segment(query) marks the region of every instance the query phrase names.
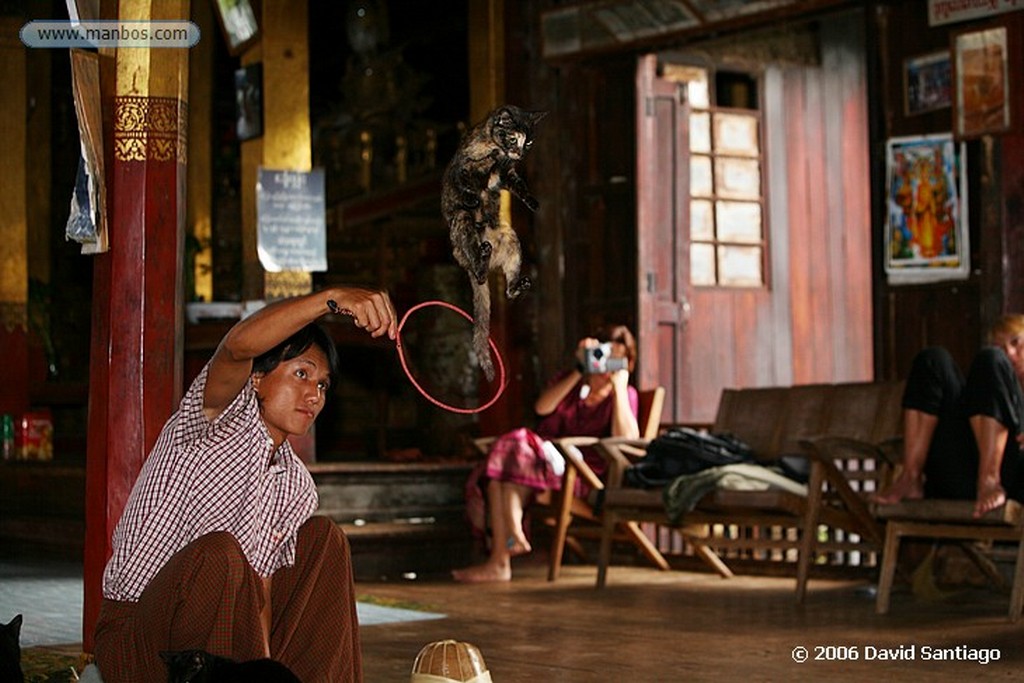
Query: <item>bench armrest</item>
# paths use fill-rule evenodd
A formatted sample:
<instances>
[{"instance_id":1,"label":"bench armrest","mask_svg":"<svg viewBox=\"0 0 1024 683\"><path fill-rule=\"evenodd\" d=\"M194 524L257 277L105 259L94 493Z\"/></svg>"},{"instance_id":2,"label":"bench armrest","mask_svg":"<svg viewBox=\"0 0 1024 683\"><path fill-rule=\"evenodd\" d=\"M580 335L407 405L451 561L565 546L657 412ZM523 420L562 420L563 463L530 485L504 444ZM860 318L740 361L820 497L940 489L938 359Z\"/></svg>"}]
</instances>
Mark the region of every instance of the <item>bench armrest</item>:
<instances>
[{"instance_id":1,"label":"bench armrest","mask_svg":"<svg viewBox=\"0 0 1024 683\"><path fill-rule=\"evenodd\" d=\"M868 471L862 467L844 471L836 463L853 460L863 461L872 460L883 465L889 464L879 444L843 437L824 436L802 439L799 443L811 462L811 474L808 491L814 504L821 504L823 484L827 484L856 521L857 530L880 546L883 540L881 527L874 517L866 499L866 491L854 489L848 474L856 476ZM878 477L883 476L883 470L877 469Z\"/></svg>"},{"instance_id":2,"label":"bench armrest","mask_svg":"<svg viewBox=\"0 0 1024 683\"><path fill-rule=\"evenodd\" d=\"M662 422L659 426L659 432L664 432L673 428L680 428L684 427L696 430L702 432L710 432L714 426L714 423L708 422Z\"/></svg>"},{"instance_id":3,"label":"bench armrest","mask_svg":"<svg viewBox=\"0 0 1024 683\"><path fill-rule=\"evenodd\" d=\"M598 476L586 462L579 448L583 446L592 446L598 443L599 439L595 437L574 436L553 439L552 442L565 459L567 468L572 468L576 470L578 475L594 490L604 489L604 484Z\"/></svg>"},{"instance_id":4,"label":"bench armrest","mask_svg":"<svg viewBox=\"0 0 1024 683\"><path fill-rule=\"evenodd\" d=\"M604 457L609 466L606 478L606 486L610 488L621 488L626 469L646 454L646 448L649 441L641 439L631 439L623 437L610 437L599 440L596 446L597 452Z\"/></svg>"}]
</instances>

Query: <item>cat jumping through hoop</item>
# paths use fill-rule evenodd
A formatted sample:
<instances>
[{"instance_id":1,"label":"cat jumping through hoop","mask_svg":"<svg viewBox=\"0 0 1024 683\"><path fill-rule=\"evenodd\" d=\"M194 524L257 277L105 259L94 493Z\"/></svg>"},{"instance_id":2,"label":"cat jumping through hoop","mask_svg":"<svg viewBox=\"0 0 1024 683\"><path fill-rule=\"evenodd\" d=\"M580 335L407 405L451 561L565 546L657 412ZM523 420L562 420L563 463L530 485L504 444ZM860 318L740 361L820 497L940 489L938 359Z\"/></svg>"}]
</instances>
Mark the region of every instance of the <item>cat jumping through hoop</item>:
<instances>
[{"instance_id":1,"label":"cat jumping through hoop","mask_svg":"<svg viewBox=\"0 0 1024 683\"><path fill-rule=\"evenodd\" d=\"M521 249L519 240L512 226L499 220L500 191L504 189L520 199L532 212L540 206L514 166L532 146L534 125L548 112L529 112L512 105L504 105L496 109L466 134L445 171L442 181L441 207L443 216L449 226L454 258L469 276L473 291L473 349L488 381L494 380L494 369L488 345L491 307L488 274L494 270L502 270L506 281L506 295L511 301L530 288L531 280L520 275Z\"/></svg>"}]
</instances>

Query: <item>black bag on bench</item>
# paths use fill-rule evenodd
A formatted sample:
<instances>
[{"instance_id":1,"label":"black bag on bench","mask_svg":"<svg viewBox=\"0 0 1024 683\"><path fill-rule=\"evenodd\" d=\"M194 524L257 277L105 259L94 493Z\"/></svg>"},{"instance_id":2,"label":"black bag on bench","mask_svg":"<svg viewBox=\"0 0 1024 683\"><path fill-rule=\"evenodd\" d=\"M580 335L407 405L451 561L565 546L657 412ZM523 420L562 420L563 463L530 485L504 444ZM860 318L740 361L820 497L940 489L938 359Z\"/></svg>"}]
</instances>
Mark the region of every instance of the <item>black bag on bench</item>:
<instances>
[{"instance_id":1,"label":"black bag on bench","mask_svg":"<svg viewBox=\"0 0 1024 683\"><path fill-rule=\"evenodd\" d=\"M627 485L637 487L654 487L666 485L679 476L694 474L709 468L732 464L755 462L753 452L747 444L730 434L711 434L684 427L668 429L649 443L645 457L625 470L624 478Z\"/></svg>"}]
</instances>

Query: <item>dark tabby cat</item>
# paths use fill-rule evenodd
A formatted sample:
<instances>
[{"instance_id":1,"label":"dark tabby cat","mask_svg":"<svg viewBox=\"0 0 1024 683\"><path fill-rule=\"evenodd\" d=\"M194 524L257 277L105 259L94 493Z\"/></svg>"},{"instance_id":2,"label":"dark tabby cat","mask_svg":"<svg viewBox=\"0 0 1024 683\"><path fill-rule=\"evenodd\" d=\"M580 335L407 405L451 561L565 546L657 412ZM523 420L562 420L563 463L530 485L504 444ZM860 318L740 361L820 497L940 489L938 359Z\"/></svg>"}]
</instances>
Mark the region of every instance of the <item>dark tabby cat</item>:
<instances>
[{"instance_id":1,"label":"dark tabby cat","mask_svg":"<svg viewBox=\"0 0 1024 683\"><path fill-rule=\"evenodd\" d=\"M271 659L260 659L243 662L238 662L200 650L187 650L176 652L161 652L160 655L166 664L169 672L168 683L300 683L299 679L284 665Z\"/></svg>"},{"instance_id":2,"label":"dark tabby cat","mask_svg":"<svg viewBox=\"0 0 1024 683\"><path fill-rule=\"evenodd\" d=\"M449 226L455 261L469 273L473 289L474 327L474 349L487 379L493 381L494 371L488 344L490 321L490 293L487 280L490 270L502 270L506 280L506 296L512 300L531 287L530 278L520 277L521 251L519 240L513 228L499 222L500 191L505 188L535 212L539 203L531 194L523 178L517 173L515 165L532 145L533 127L547 113L525 111L511 104L496 109L466 134L444 174L442 185L441 210Z\"/></svg>"},{"instance_id":3,"label":"dark tabby cat","mask_svg":"<svg viewBox=\"0 0 1024 683\"><path fill-rule=\"evenodd\" d=\"M0 626L0 681L7 683L24 683L24 675L21 666L20 631L22 624L22 615L18 614L8 623Z\"/></svg>"}]
</instances>

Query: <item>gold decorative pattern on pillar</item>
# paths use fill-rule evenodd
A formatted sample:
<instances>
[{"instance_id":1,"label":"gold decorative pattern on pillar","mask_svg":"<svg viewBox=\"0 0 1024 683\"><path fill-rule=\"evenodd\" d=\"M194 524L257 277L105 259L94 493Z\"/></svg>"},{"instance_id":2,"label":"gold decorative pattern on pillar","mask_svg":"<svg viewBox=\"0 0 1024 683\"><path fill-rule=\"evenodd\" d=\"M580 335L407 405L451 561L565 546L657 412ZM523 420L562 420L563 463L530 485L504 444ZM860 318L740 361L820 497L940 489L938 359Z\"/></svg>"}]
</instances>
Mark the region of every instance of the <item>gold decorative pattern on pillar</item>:
<instances>
[{"instance_id":1,"label":"gold decorative pattern on pillar","mask_svg":"<svg viewBox=\"0 0 1024 683\"><path fill-rule=\"evenodd\" d=\"M271 300L296 296L310 293L312 289L312 274L304 271L282 271L278 272L265 272L264 293L266 299Z\"/></svg>"},{"instance_id":2,"label":"gold decorative pattern on pillar","mask_svg":"<svg viewBox=\"0 0 1024 683\"><path fill-rule=\"evenodd\" d=\"M137 161L176 161L183 164L187 162L187 103L174 98L128 95L116 97L114 105L114 153L116 160L124 162Z\"/></svg>"}]
</instances>

